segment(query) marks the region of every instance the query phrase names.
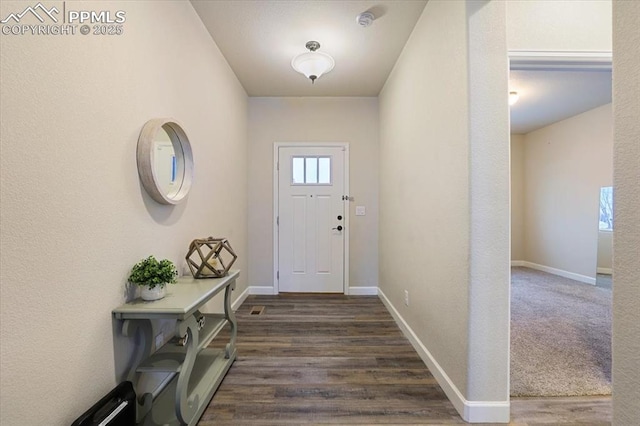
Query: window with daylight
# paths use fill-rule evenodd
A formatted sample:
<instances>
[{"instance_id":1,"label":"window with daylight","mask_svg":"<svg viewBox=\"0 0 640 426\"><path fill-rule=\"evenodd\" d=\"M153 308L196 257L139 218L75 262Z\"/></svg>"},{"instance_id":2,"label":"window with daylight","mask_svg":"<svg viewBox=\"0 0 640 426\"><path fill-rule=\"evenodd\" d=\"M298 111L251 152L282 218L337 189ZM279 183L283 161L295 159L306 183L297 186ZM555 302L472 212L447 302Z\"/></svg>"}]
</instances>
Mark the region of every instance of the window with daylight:
<instances>
[{"instance_id":1,"label":"window with daylight","mask_svg":"<svg viewBox=\"0 0 640 426\"><path fill-rule=\"evenodd\" d=\"M294 156L292 159L292 184L297 185L331 185L331 157L311 156Z\"/></svg>"},{"instance_id":2,"label":"window with daylight","mask_svg":"<svg viewBox=\"0 0 640 426\"><path fill-rule=\"evenodd\" d=\"M600 193L600 199L599 222L599 229L605 231L613 231L613 187L602 187Z\"/></svg>"}]
</instances>

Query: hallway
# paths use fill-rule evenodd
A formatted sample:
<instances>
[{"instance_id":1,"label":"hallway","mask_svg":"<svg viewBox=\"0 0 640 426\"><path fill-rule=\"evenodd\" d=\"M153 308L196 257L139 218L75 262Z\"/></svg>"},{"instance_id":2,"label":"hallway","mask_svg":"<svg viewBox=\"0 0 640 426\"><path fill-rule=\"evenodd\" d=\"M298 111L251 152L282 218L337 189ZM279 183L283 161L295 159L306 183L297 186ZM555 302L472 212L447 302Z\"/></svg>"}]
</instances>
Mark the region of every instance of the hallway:
<instances>
[{"instance_id":1,"label":"hallway","mask_svg":"<svg viewBox=\"0 0 640 426\"><path fill-rule=\"evenodd\" d=\"M201 419L199 425L369 424L465 424L379 299L374 296L353 296L318 294L282 294L278 296L250 296L238 310L238 357ZM588 397L584 398L528 398L512 399L512 424L524 426L539 423L567 423L586 422L592 425L609 425L611 416L611 398Z\"/></svg>"}]
</instances>

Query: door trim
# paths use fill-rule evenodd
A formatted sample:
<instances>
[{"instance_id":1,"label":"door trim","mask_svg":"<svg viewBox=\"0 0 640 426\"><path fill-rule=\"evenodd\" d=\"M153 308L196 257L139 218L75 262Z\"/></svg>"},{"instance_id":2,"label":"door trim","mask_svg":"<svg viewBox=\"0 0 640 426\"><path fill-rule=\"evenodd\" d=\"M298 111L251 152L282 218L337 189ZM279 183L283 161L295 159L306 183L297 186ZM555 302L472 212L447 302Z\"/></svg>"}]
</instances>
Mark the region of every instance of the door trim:
<instances>
[{"instance_id":1,"label":"door trim","mask_svg":"<svg viewBox=\"0 0 640 426\"><path fill-rule=\"evenodd\" d=\"M288 142L275 142L273 154L273 214L272 218L273 226L273 294L279 294L279 282L278 278L279 258L279 233L277 219L279 212L279 185L278 187L279 175L278 164L280 147L292 147L311 148L342 147L344 150L344 189L345 195L349 195L349 143L341 142L322 142L318 143ZM350 226L349 222L350 210L350 205L347 203L344 210L345 221L343 239L344 248L343 259L343 294L349 295L349 244Z\"/></svg>"},{"instance_id":2,"label":"door trim","mask_svg":"<svg viewBox=\"0 0 640 426\"><path fill-rule=\"evenodd\" d=\"M603 71L608 71L612 70L612 51L535 51L509 50L508 53L509 58L510 70L547 70L551 71L555 70L578 71L588 70Z\"/></svg>"}]
</instances>

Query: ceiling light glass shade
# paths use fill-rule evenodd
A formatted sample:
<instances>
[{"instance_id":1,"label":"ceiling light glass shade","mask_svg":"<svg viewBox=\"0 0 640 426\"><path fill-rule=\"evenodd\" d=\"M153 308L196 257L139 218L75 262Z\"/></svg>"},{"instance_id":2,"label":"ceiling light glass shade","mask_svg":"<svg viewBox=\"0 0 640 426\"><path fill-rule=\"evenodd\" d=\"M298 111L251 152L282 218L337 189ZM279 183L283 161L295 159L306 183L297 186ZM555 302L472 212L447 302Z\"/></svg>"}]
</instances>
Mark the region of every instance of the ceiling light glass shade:
<instances>
[{"instance_id":1,"label":"ceiling light glass shade","mask_svg":"<svg viewBox=\"0 0 640 426\"><path fill-rule=\"evenodd\" d=\"M311 51L298 55L292 59L291 64L294 70L305 75L305 76L313 81L322 75L332 70L335 64L334 59L329 55L325 53L316 51Z\"/></svg>"},{"instance_id":2,"label":"ceiling light glass shade","mask_svg":"<svg viewBox=\"0 0 640 426\"><path fill-rule=\"evenodd\" d=\"M519 97L518 93L514 91L513 91L509 93L509 105L513 105L518 101Z\"/></svg>"}]
</instances>

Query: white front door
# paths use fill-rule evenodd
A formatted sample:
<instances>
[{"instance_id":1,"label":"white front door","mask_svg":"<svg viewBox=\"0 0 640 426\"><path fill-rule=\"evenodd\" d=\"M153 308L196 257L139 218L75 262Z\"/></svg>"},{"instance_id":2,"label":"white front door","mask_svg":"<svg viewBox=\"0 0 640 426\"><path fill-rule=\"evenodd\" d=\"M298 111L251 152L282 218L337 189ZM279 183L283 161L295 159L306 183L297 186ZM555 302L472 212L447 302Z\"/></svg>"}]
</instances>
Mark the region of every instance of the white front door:
<instances>
[{"instance_id":1,"label":"white front door","mask_svg":"<svg viewBox=\"0 0 640 426\"><path fill-rule=\"evenodd\" d=\"M345 146L317 147L303 147L279 146L278 151L278 278L280 292L321 292L344 293L344 242L346 222L345 215Z\"/></svg>"}]
</instances>

